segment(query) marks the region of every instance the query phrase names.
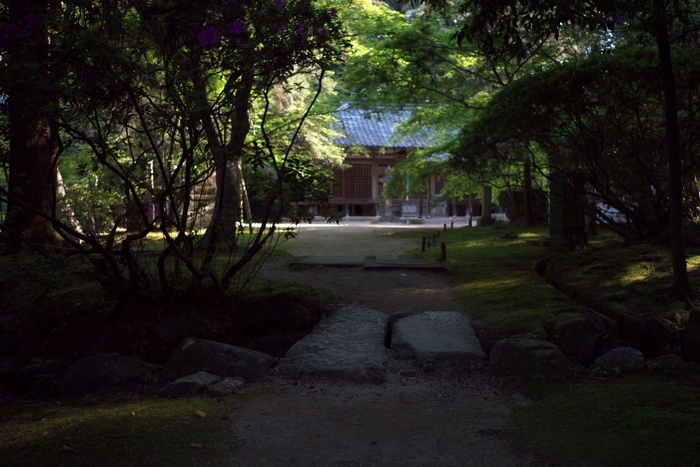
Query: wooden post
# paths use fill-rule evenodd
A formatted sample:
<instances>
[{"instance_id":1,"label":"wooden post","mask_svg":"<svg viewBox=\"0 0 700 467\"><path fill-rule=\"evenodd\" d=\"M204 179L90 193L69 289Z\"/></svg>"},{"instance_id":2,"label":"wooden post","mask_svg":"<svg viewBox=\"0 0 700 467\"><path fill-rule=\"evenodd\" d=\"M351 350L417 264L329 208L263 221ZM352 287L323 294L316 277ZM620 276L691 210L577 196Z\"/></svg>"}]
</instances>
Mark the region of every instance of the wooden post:
<instances>
[{"instance_id":1,"label":"wooden post","mask_svg":"<svg viewBox=\"0 0 700 467\"><path fill-rule=\"evenodd\" d=\"M453 229L454 227L454 221L451 221L450 229Z\"/></svg>"},{"instance_id":2,"label":"wooden post","mask_svg":"<svg viewBox=\"0 0 700 467\"><path fill-rule=\"evenodd\" d=\"M426 250L426 242L427 238L424 236L423 235L422 240L421 252L425 252Z\"/></svg>"},{"instance_id":3,"label":"wooden post","mask_svg":"<svg viewBox=\"0 0 700 467\"><path fill-rule=\"evenodd\" d=\"M444 230L446 231L447 229L447 225L445 222L443 229Z\"/></svg>"},{"instance_id":4,"label":"wooden post","mask_svg":"<svg viewBox=\"0 0 700 467\"><path fill-rule=\"evenodd\" d=\"M440 256L440 260L444 262L445 260L446 262L446 243L444 242L442 242L440 247L441 249Z\"/></svg>"}]
</instances>

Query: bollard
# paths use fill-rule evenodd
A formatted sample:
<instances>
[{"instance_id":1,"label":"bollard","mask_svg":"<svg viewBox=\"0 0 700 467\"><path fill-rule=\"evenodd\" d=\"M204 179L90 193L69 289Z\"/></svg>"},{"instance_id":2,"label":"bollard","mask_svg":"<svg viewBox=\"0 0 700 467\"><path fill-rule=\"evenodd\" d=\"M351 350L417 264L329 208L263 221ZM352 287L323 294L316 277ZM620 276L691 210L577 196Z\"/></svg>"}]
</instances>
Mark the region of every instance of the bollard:
<instances>
[{"instance_id":1,"label":"bollard","mask_svg":"<svg viewBox=\"0 0 700 467\"><path fill-rule=\"evenodd\" d=\"M440 230L436 231L436 237L438 237L439 239L440 235L440 231L438 231Z\"/></svg>"},{"instance_id":2,"label":"bollard","mask_svg":"<svg viewBox=\"0 0 700 467\"><path fill-rule=\"evenodd\" d=\"M427 238L424 236L423 235L422 240L421 252L425 252L426 250L426 242Z\"/></svg>"},{"instance_id":3,"label":"bollard","mask_svg":"<svg viewBox=\"0 0 700 467\"><path fill-rule=\"evenodd\" d=\"M447 224L445 223L443 227L443 230L446 231L447 229Z\"/></svg>"},{"instance_id":4,"label":"bollard","mask_svg":"<svg viewBox=\"0 0 700 467\"><path fill-rule=\"evenodd\" d=\"M450 228L451 229L455 228L454 227L454 221L451 221Z\"/></svg>"},{"instance_id":5,"label":"bollard","mask_svg":"<svg viewBox=\"0 0 700 467\"><path fill-rule=\"evenodd\" d=\"M445 260L446 262L446 243L444 242L442 242L440 248L441 249L440 254L440 260L444 262Z\"/></svg>"}]
</instances>

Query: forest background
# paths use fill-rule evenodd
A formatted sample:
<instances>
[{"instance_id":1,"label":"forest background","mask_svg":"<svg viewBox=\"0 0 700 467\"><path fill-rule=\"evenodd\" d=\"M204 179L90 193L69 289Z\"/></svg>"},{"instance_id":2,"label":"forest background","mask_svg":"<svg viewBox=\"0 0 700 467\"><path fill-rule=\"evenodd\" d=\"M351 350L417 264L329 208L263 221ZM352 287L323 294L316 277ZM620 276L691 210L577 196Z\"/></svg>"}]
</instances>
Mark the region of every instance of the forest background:
<instances>
[{"instance_id":1,"label":"forest background","mask_svg":"<svg viewBox=\"0 0 700 467\"><path fill-rule=\"evenodd\" d=\"M677 291L682 297L695 298L685 272L683 224L693 224L698 214L697 5L693 2L584 2L574 7L562 2L480 2L412 4L357 1L336 3L236 1L169 2L7 2L2 14L0 89L2 96L2 245L7 253L29 250L90 256L106 289L124 299L146 289L169 295L183 282L221 294L242 288L254 274L256 265L286 232L275 227L284 217L296 222L310 219L309 206L322 205L330 194L332 168L342 164L343 150L332 143L338 132L332 116L342 100L368 110L415 105L414 115L401 129L405 134L428 127L437 133L435 146L417 152L396 168L392 192L403 196L422 191L430 175L449 172L443 199L465 198L485 186L501 191L521 189L524 224L538 221L534 191L548 192L548 182L556 172L595 208L598 220L629 241L647 241L670 233ZM156 235L164 242L155 253L143 243ZM411 176L411 192L407 193L403 175Z\"/></svg>"}]
</instances>

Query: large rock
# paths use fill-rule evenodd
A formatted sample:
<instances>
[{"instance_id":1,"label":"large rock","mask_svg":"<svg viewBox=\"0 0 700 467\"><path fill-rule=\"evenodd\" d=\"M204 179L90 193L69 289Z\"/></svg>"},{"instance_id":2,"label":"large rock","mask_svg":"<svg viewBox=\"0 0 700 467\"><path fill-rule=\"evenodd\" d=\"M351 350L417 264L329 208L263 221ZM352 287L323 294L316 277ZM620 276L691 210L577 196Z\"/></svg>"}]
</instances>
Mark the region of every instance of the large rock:
<instances>
[{"instance_id":1,"label":"large rock","mask_svg":"<svg viewBox=\"0 0 700 467\"><path fill-rule=\"evenodd\" d=\"M216 383L207 390L208 394L217 397L224 397L232 394L240 388L245 385L245 379L238 377L232 378L225 378L220 381Z\"/></svg>"},{"instance_id":2,"label":"large rock","mask_svg":"<svg viewBox=\"0 0 700 467\"><path fill-rule=\"evenodd\" d=\"M109 388L143 376L156 370L158 366L146 363L135 357L124 356L114 353L101 353L77 361L66 370L60 383L61 397L66 398L78 397L98 393Z\"/></svg>"},{"instance_id":3,"label":"large rock","mask_svg":"<svg viewBox=\"0 0 700 467\"><path fill-rule=\"evenodd\" d=\"M643 352L645 358L649 360L665 354L669 351L670 345L675 341L677 342L678 336L671 328L668 321L658 316L653 316L645 321L639 341L640 341L638 348Z\"/></svg>"},{"instance_id":4,"label":"large rock","mask_svg":"<svg viewBox=\"0 0 700 467\"><path fill-rule=\"evenodd\" d=\"M204 392L207 388L212 386L221 381L221 377L204 371L200 371L191 375L179 378L160 389L159 393L164 396L168 397L187 396L200 394Z\"/></svg>"},{"instance_id":5,"label":"large rock","mask_svg":"<svg viewBox=\"0 0 700 467\"><path fill-rule=\"evenodd\" d=\"M564 354L571 360L580 363L585 366L589 366L598 357L614 338L616 330L616 325L615 321L586 308L575 309L583 315L555 323L553 330L555 334L553 340Z\"/></svg>"},{"instance_id":6,"label":"large rock","mask_svg":"<svg viewBox=\"0 0 700 467\"><path fill-rule=\"evenodd\" d=\"M640 350L629 347L619 347L597 358L591 369L613 375L618 374L623 374L640 371L644 368L644 358L643 354Z\"/></svg>"},{"instance_id":7,"label":"large rock","mask_svg":"<svg viewBox=\"0 0 700 467\"><path fill-rule=\"evenodd\" d=\"M344 378L353 380L378 382L384 380L385 366L388 357L384 342L389 319L388 315L377 310L356 306L341 306L336 308L330 316L323 319L312 332L294 345L280 362L276 369L277 373L290 375L299 374L311 374Z\"/></svg>"},{"instance_id":8,"label":"large rock","mask_svg":"<svg viewBox=\"0 0 700 467\"><path fill-rule=\"evenodd\" d=\"M411 353L417 361L433 360L437 366L453 365L478 364L484 361L486 357L467 317L458 312L448 312L428 311L398 319L393 326L391 340L391 350L407 351Z\"/></svg>"},{"instance_id":9,"label":"large rock","mask_svg":"<svg viewBox=\"0 0 700 467\"><path fill-rule=\"evenodd\" d=\"M557 346L551 342L532 339L510 338L499 341L490 352L490 362L494 371L498 374L523 379L556 382L564 382L570 372L571 364Z\"/></svg>"},{"instance_id":10,"label":"large rock","mask_svg":"<svg viewBox=\"0 0 700 467\"><path fill-rule=\"evenodd\" d=\"M222 378L231 377L241 377L248 381L257 379L269 373L275 363L275 359L271 356L260 352L213 341L191 338L185 338L167 361L160 376L163 381L170 381L202 371L216 375Z\"/></svg>"},{"instance_id":11,"label":"large rock","mask_svg":"<svg viewBox=\"0 0 700 467\"><path fill-rule=\"evenodd\" d=\"M689 362L700 363L700 311L692 311L684 329L681 334L681 347L684 359Z\"/></svg>"}]
</instances>

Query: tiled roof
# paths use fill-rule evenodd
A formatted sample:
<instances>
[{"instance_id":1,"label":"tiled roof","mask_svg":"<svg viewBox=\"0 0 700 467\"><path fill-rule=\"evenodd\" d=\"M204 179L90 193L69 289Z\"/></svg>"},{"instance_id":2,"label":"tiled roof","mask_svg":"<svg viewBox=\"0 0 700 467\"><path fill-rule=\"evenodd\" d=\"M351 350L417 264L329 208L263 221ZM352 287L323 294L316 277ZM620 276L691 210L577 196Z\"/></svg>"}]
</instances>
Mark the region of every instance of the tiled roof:
<instances>
[{"instance_id":1,"label":"tiled roof","mask_svg":"<svg viewBox=\"0 0 700 467\"><path fill-rule=\"evenodd\" d=\"M400 137L396 131L396 126L411 118L414 107L395 108L381 107L369 111L350 107L348 104L343 104L339 109L336 115L340 123L339 131L345 135L334 140L336 144L346 146L358 146L388 148L422 148L435 144L428 129L422 132Z\"/></svg>"}]
</instances>

